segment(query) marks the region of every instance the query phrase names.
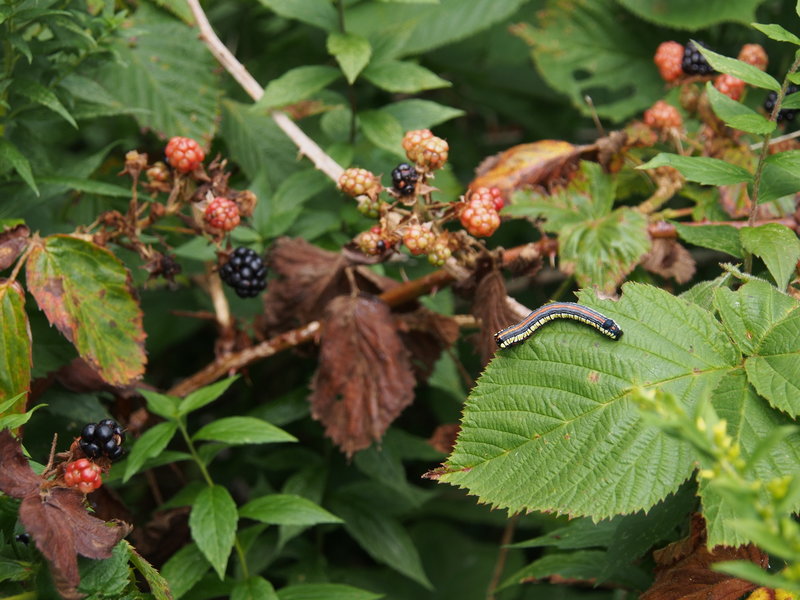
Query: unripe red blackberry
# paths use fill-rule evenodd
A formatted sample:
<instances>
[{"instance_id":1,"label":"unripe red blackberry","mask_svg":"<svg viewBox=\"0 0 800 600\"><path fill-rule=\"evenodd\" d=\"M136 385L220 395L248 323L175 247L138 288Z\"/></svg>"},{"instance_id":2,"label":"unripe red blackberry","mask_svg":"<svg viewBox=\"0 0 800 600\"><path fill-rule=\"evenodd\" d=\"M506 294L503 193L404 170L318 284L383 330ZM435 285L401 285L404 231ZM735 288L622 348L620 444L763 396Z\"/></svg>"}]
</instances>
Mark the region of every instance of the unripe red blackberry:
<instances>
[{"instance_id":1,"label":"unripe red blackberry","mask_svg":"<svg viewBox=\"0 0 800 600\"><path fill-rule=\"evenodd\" d=\"M211 228L225 232L229 232L239 225L240 221L240 216L238 207L234 201L224 197L215 197L207 206L204 212L204 220Z\"/></svg>"},{"instance_id":2,"label":"unripe red blackberry","mask_svg":"<svg viewBox=\"0 0 800 600\"><path fill-rule=\"evenodd\" d=\"M235 291L238 296L243 298L254 297L266 287L266 279L267 269L262 259L254 250L244 247L238 247L233 252L229 260L219 270L221 279Z\"/></svg>"},{"instance_id":3,"label":"unripe red blackberry","mask_svg":"<svg viewBox=\"0 0 800 600\"><path fill-rule=\"evenodd\" d=\"M674 41L667 41L660 44L654 56L654 61L659 70L662 79L668 82L672 82L680 78L683 74L682 64L684 53L684 46Z\"/></svg>"},{"instance_id":4,"label":"unripe red blackberry","mask_svg":"<svg viewBox=\"0 0 800 600\"><path fill-rule=\"evenodd\" d=\"M504 206L504 202L501 190L496 187L486 188L488 187L479 187L468 192L467 201L470 202L477 201L488 208L492 208L499 212Z\"/></svg>"},{"instance_id":5,"label":"unripe red blackberry","mask_svg":"<svg viewBox=\"0 0 800 600\"><path fill-rule=\"evenodd\" d=\"M435 241L428 254L428 260L432 265L439 266L443 266L452 255L452 250L450 246L450 237L446 234L441 234Z\"/></svg>"},{"instance_id":6,"label":"unripe red blackberry","mask_svg":"<svg viewBox=\"0 0 800 600\"><path fill-rule=\"evenodd\" d=\"M97 489L102 485L101 468L84 457L65 465L64 470L64 481L67 486L75 488L85 494L87 494Z\"/></svg>"},{"instance_id":7,"label":"unripe red blackberry","mask_svg":"<svg viewBox=\"0 0 800 600\"><path fill-rule=\"evenodd\" d=\"M403 236L403 243L413 255L427 254L436 241L436 235L432 232L429 224L412 223L406 226Z\"/></svg>"},{"instance_id":8,"label":"unripe red blackberry","mask_svg":"<svg viewBox=\"0 0 800 600\"><path fill-rule=\"evenodd\" d=\"M476 237L489 237L496 231L500 224L500 218L497 210L492 207L488 207L481 199L466 202L460 212L459 216L462 226L472 235Z\"/></svg>"},{"instance_id":9,"label":"unripe red blackberry","mask_svg":"<svg viewBox=\"0 0 800 600\"><path fill-rule=\"evenodd\" d=\"M400 163L391 173L393 188L400 196L410 196L414 194L416 189L416 184L419 177L417 170L412 166L406 163Z\"/></svg>"},{"instance_id":10,"label":"unripe red blackberry","mask_svg":"<svg viewBox=\"0 0 800 600\"><path fill-rule=\"evenodd\" d=\"M722 93L734 100L738 101L742 96L745 86L745 82L729 74L721 74L715 78L714 87Z\"/></svg>"},{"instance_id":11,"label":"unripe red blackberry","mask_svg":"<svg viewBox=\"0 0 800 600\"><path fill-rule=\"evenodd\" d=\"M682 60L682 69L684 73L691 75L709 75L714 73L714 70L698 49L698 45L704 48L708 48L707 44L701 41L695 42L691 41L684 47L684 54Z\"/></svg>"},{"instance_id":12,"label":"unripe red blackberry","mask_svg":"<svg viewBox=\"0 0 800 600\"><path fill-rule=\"evenodd\" d=\"M655 103L651 108L645 111L643 119L645 124L655 129L662 130L673 128L680 128L682 125L682 117L676 108L669 104L660 100Z\"/></svg>"},{"instance_id":13,"label":"unripe red blackberry","mask_svg":"<svg viewBox=\"0 0 800 600\"><path fill-rule=\"evenodd\" d=\"M146 170L146 175L151 182L163 183L169 180L170 174L165 163L158 161Z\"/></svg>"},{"instance_id":14,"label":"unripe red blackberry","mask_svg":"<svg viewBox=\"0 0 800 600\"><path fill-rule=\"evenodd\" d=\"M745 44L741 49L737 58L742 61L757 67L762 71L766 70L768 63L768 57L766 52L760 44L756 44Z\"/></svg>"},{"instance_id":15,"label":"unripe red blackberry","mask_svg":"<svg viewBox=\"0 0 800 600\"><path fill-rule=\"evenodd\" d=\"M379 178L369 171L362 168L349 168L344 171L339 178L338 183L338 187L346 194L354 198L362 195L366 195L375 199L381 190L381 186Z\"/></svg>"},{"instance_id":16,"label":"unripe red blackberry","mask_svg":"<svg viewBox=\"0 0 800 600\"><path fill-rule=\"evenodd\" d=\"M360 251L367 255L381 255L386 249L386 244L383 240L380 234L372 231L366 231L357 235L354 241Z\"/></svg>"},{"instance_id":17,"label":"unripe red blackberry","mask_svg":"<svg viewBox=\"0 0 800 600\"><path fill-rule=\"evenodd\" d=\"M409 160L418 164L423 142L434 137L432 132L428 129L422 129L420 130L414 130L406 132L402 141L402 146L404 149Z\"/></svg>"},{"instance_id":18,"label":"unripe red blackberry","mask_svg":"<svg viewBox=\"0 0 800 600\"><path fill-rule=\"evenodd\" d=\"M429 171L437 170L443 167L447 161L449 152L449 146L445 140L434 136L420 144L419 149L419 157L416 163L421 167Z\"/></svg>"},{"instance_id":19,"label":"unripe red blackberry","mask_svg":"<svg viewBox=\"0 0 800 600\"><path fill-rule=\"evenodd\" d=\"M171 138L168 143L165 150L166 159L169 164L179 172L186 173L193 171L203 162L205 155L199 144L191 138L177 136Z\"/></svg>"}]
</instances>

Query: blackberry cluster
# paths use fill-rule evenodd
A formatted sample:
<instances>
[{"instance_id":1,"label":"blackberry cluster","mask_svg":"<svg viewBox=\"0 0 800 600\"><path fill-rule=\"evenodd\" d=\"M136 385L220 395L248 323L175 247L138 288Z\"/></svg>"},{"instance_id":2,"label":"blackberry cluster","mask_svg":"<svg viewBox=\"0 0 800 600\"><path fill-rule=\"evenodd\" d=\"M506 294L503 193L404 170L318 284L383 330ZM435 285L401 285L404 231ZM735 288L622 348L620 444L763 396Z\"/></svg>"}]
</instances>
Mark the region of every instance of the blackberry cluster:
<instances>
[{"instance_id":1,"label":"blackberry cluster","mask_svg":"<svg viewBox=\"0 0 800 600\"><path fill-rule=\"evenodd\" d=\"M793 121L797 112L797 109L783 109L778 112L777 118L777 122L785 121L789 122ZM771 114L777 99L777 92L771 90L764 101L763 106L767 113ZM786 96L800 91L800 86L791 83L787 88L786 92Z\"/></svg>"},{"instance_id":2,"label":"blackberry cluster","mask_svg":"<svg viewBox=\"0 0 800 600\"><path fill-rule=\"evenodd\" d=\"M105 419L97 423L86 424L82 431L80 441L80 446L86 456L93 459L105 456L112 460L115 460L121 457L123 453L122 447L125 437L123 430L113 419Z\"/></svg>"},{"instance_id":3,"label":"blackberry cluster","mask_svg":"<svg viewBox=\"0 0 800 600\"><path fill-rule=\"evenodd\" d=\"M238 296L244 298L257 296L259 292L265 289L267 269L262 259L254 250L243 247L239 247L234 250L230 259L220 269L220 276L225 283L234 289Z\"/></svg>"},{"instance_id":4,"label":"blackberry cluster","mask_svg":"<svg viewBox=\"0 0 800 600\"><path fill-rule=\"evenodd\" d=\"M704 56L700 52L696 46L696 43L704 48L709 48L706 43L700 41L698 42L691 42L685 45L681 67L684 73L691 75L709 75L715 72Z\"/></svg>"},{"instance_id":5,"label":"blackberry cluster","mask_svg":"<svg viewBox=\"0 0 800 600\"><path fill-rule=\"evenodd\" d=\"M391 175L393 188L402 196L412 195L414 193L417 181L419 176L417 170L412 166L407 163L402 163L392 170Z\"/></svg>"}]
</instances>

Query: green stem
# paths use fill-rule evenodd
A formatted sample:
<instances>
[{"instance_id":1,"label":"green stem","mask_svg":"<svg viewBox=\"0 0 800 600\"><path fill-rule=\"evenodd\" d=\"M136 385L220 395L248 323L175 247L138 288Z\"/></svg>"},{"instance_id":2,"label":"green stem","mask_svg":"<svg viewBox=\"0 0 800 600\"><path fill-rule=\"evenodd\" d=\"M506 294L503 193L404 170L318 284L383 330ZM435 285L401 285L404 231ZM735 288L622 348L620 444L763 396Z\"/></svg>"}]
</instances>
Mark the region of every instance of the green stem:
<instances>
[{"instance_id":1,"label":"green stem","mask_svg":"<svg viewBox=\"0 0 800 600\"><path fill-rule=\"evenodd\" d=\"M194 461L198 466L202 474L204 479L209 487L213 487L215 484L202 460L199 456L193 443L192 442L187 430L183 421L179 419L177 424L184 440ZM244 579L249 578L249 571L244 551L237 534L234 540L234 547L241 566L242 572Z\"/></svg>"},{"instance_id":2,"label":"green stem","mask_svg":"<svg viewBox=\"0 0 800 600\"><path fill-rule=\"evenodd\" d=\"M754 227L756 220L760 185L764 166L769 150L769 143L772 136L772 132L768 132L764 137L753 181L753 191L751 199L751 208L748 220L748 227ZM800 66L800 55L798 55L789 70L778 93L769 121L777 122L777 116L779 112L789 84L789 75L793 74ZM744 269L746 273L750 273L752 269L752 254L746 250L744 260Z\"/></svg>"}]
</instances>

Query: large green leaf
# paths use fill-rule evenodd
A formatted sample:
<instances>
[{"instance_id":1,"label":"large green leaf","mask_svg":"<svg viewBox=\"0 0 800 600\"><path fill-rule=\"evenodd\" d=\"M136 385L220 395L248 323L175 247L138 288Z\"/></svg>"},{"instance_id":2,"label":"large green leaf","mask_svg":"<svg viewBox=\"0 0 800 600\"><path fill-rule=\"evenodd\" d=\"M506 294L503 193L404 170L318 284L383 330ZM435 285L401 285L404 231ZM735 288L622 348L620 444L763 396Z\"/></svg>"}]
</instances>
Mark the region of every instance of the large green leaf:
<instances>
[{"instance_id":1,"label":"large green leaf","mask_svg":"<svg viewBox=\"0 0 800 600\"><path fill-rule=\"evenodd\" d=\"M727 253L738 258L742 258L742 250L738 230L732 226L724 225L686 225L676 222L674 225L679 236L685 241L691 244L716 250Z\"/></svg>"},{"instance_id":2,"label":"large green leaf","mask_svg":"<svg viewBox=\"0 0 800 600\"><path fill-rule=\"evenodd\" d=\"M338 25L338 20L337 13L333 5L328 2L321 2L318 0L260 0L262 4L269 8L277 14L285 18L296 19L303 22L323 29L327 31L331 31L336 29Z\"/></svg>"},{"instance_id":3,"label":"large green leaf","mask_svg":"<svg viewBox=\"0 0 800 600\"><path fill-rule=\"evenodd\" d=\"M755 134L765 134L773 132L777 125L752 109L717 90L711 82L707 82L706 93L716 115L730 127Z\"/></svg>"},{"instance_id":4,"label":"large green leaf","mask_svg":"<svg viewBox=\"0 0 800 600\"><path fill-rule=\"evenodd\" d=\"M246 579L242 580L236 582L231 593L230 600L279 600L272 585L262 577L258 576L253 576Z\"/></svg>"},{"instance_id":5,"label":"large green leaf","mask_svg":"<svg viewBox=\"0 0 800 600\"><path fill-rule=\"evenodd\" d=\"M0 282L0 402L19 396L12 406L6 409L3 414L24 412L30 386L32 353L31 336L25 305L25 292L17 281L10 284L7 280Z\"/></svg>"},{"instance_id":6,"label":"large green leaf","mask_svg":"<svg viewBox=\"0 0 800 600\"><path fill-rule=\"evenodd\" d=\"M678 170L687 180L697 182L706 185L727 185L744 182L751 182L753 178L752 174L742 167L727 162L723 160L707 157L690 157L667 153L660 153L646 163L637 167L637 169L651 169L663 166L670 166Z\"/></svg>"},{"instance_id":7,"label":"large green leaf","mask_svg":"<svg viewBox=\"0 0 800 600\"><path fill-rule=\"evenodd\" d=\"M128 457L123 482L127 481L133 475L138 472L148 459L159 455L171 440L177 430L177 425L175 422L167 421L158 424L146 431L136 442Z\"/></svg>"},{"instance_id":8,"label":"large green leaf","mask_svg":"<svg viewBox=\"0 0 800 600\"><path fill-rule=\"evenodd\" d=\"M740 79L751 85L777 92L781 89L781 84L774 78L757 67L743 61L726 57L704 47L700 45L696 45L698 49L712 67L717 71L731 75Z\"/></svg>"},{"instance_id":9,"label":"large green leaf","mask_svg":"<svg viewBox=\"0 0 800 600\"><path fill-rule=\"evenodd\" d=\"M212 55L198 38L196 31L177 20L154 17L144 4L136 13L132 27L122 30L124 35L113 49L121 64L115 61L107 61L95 76L96 80L112 95L125 105L147 110L136 114L137 121L143 126L153 129L166 137L181 135L208 142L214 136L221 97L217 65Z\"/></svg>"},{"instance_id":10,"label":"large green leaf","mask_svg":"<svg viewBox=\"0 0 800 600\"><path fill-rule=\"evenodd\" d=\"M306 202L315 195L327 189L332 190L334 185L322 172L312 168L296 172L283 178L275 192L260 195L253 217L253 226L263 238L270 239L284 234L295 222L305 209ZM261 183L261 179L256 179L255 189Z\"/></svg>"},{"instance_id":11,"label":"large green leaf","mask_svg":"<svg viewBox=\"0 0 800 600\"><path fill-rule=\"evenodd\" d=\"M583 162L582 173L565 189L551 195L533 195L527 200L521 200L506 208L504 214L534 218L545 218L544 230L559 234L559 256L562 269L575 274L576 279L581 287L596 286L611 293L650 248L650 240L647 230L647 220L645 216L627 207L612 210L615 190L612 178L602 173L598 164Z\"/></svg>"},{"instance_id":12,"label":"large green leaf","mask_svg":"<svg viewBox=\"0 0 800 600\"><path fill-rule=\"evenodd\" d=\"M792 150L769 155L765 161L759 190L758 203L770 202L787 195L793 194L800 191L800 150Z\"/></svg>"},{"instance_id":13,"label":"large green leaf","mask_svg":"<svg viewBox=\"0 0 800 600\"><path fill-rule=\"evenodd\" d=\"M348 82L352 84L356 79L361 71L368 63L372 53L371 45L367 39L361 36L353 34L345 34L337 32L333 32L328 36L327 43L328 52L335 57L341 68Z\"/></svg>"},{"instance_id":14,"label":"large green leaf","mask_svg":"<svg viewBox=\"0 0 800 600\"><path fill-rule=\"evenodd\" d=\"M718 415L727 421L728 427L727 432L740 447L743 459L749 460L760 443L772 436L776 428L792 423L786 416L772 409L753 389L740 368L724 377L713 393L713 405ZM735 546L751 541L730 524L730 519L741 517L727 501L704 481L699 490L703 504L703 514L708 524L708 546L721 544ZM800 435L794 433L772 447L753 467L752 476L762 481L768 481L796 473L800 458Z\"/></svg>"},{"instance_id":15,"label":"large green leaf","mask_svg":"<svg viewBox=\"0 0 800 600\"><path fill-rule=\"evenodd\" d=\"M215 420L203 427L194 434L193 439L218 441L230 444L254 444L284 442L291 442L298 441L295 437L281 429L265 421L252 417L234 416Z\"/></svg>"},{"instance_id":16,"label":"large green leaf","mask_svg":"<svg viewBox=\"0 0 800 600\"><path fill-rule=\"evenodd\" d=\"M456 447L440 473L440 479L466 489L483 501L515 512L532 509L601 518L648 508L674 491L693 469L693 452L689 445L644 424L629 394L634 386L658 387L677 396L688 408L716 385L725 372L736 364L740 357L711 312L653 287L627 283L620 302L598 301L586 292L581 300L617 321L625 334L615 342L576 322L552 323L520 346L501 352L488 366L467 401Z\"/></svg>"},{"instance_id":17,"label":"large green leaf","mask_svg":"<svg viewBox=\"0 0 800 600\"><path fill-rule=\"evenodd\" d=\"M440 77L428 69L412 62L389 60L371 64L363 71L363 76L373 84L389 92L402 93L414 93L426 90L452 86L450 82Z\"/></svg>"},{"instance_id":18,"label":"large green leaf","mask_svg":"<svg viewBox=\"0 0 800 600\"><path fill-rule=\"evenodd\" d=\"M198 547L196 543L188 543L170 557L161 569L161 573L168 583L176 600L181 597L200 581L210 567L210 564Z\"/></svg>"},{"instance_id":19,"label":"large green leaf","mask_svg":"<svg viewBox=\"0 0 800 600\"><path fill-rule=\"evenodd\" d=\"M573 105L585 115L591 115L591 109L584 97L591 96L598 115L617 121L621 121L647 108L663 95L663 82L652 62L655 46L659 36L648 25L632 19L611 0L550 0L546 9L539 13L538 27L518 30L525 40L533 46L533 57L540 72L548 84L569 97Z\"/></svg>"},{"instance_id":20,"label":"large green leaf","mask_svg":"<svg viewBox=\"0 0 800 600\"><path fill-rule=\"evenodd\" d=\"M239 511L240 517L250 518L267 524L311 526L321 523L340 523L342 520L308 499L299 496L288 494L271 494L248 502Z\"/></svg>"},{"instance_id":21,"label":"large green leaf","mask_svg":"<svg viewBox=\"0 0 800 600\"><path fill-rule=\"evenodd\" d=\"M292 69L270 82L266 87L262 96L256 104L257 109L265 109L284 106L301 101L318 92L341 76L341 72L333 67L317 65L307 65Z\"/></svg>"},{"instance_id":22,"label":"large green leaf","mask_svg":"<svg viewBox=\"0 0 800 600\"><path fill-rule=\"evenodd\" d=\"M4 167L6 164L10 164L24 181L38 197L39 191L32 173L30 162L19 150L13 143L4 137L0 137L0 167Z\"/></svg>"},{"instance_id":23,"label":"large green leaf","mask_svg":"<svg viewBox=\"0 0 800 600\"><path fill-rule=\"evenodd\" d=\"M753 227L745 227L740 230L740 237L743 247L763 260L773 278L780 289L785 289L795 273L797 263L800 258L800 242L796 233L784 225L773 223Z\"/></svg>"},{"instance_id":24,"label":"large green leaf","mask_svg":"<svg viewBox=\"0 0 800 600\"><path fill-rule=\"evenodd\" d=\"M764 0L707 0L700 2L693 0L671 0L667 2L660 0L616 0L629 10L642 18L659 25L682 29L695 30L704 28L720 23L732 21L743 23L749 23L754 19L756 7Z\"/></svg>"},{"instance_id":25,"label":"large green leaf","mask_svg":"<svg viewBox=\"0 0 800 600\"><path fill-rule=\"evenodd\" d=\"M60 116L76 129L78 128L77 124L72 116L63 105L56 94L50 89L33 80L27 79L14 79L12 90L19 93L35 103L42 105L51 110Z\"/></svg>"},{"instance_id":26,"label":"large green leaf","mask_svg":"<svg viewBox=\"0 0 800 600\"><path fill-rule=\"evenodd\" d=\"M146 360L144 345L145 334L142 323L142 313L134 297L129 274L124 265L109 251L83 239L64 235L54 235L34 242L26 267L28 287L48 319L76 348L80 354L98 373L104 380L112 384L124 384L143 375Z\"/></svg>"},{"instance_id":27,"label":"large green leaf","mask_svg":"<svg viewBox=\"0 0 800 600\"><path fill-rule=\"evenodd\" d=\"M220 579L224 578L228 558L233 547L238 517L236 505L229 492L223 486L215 485L206 488L198 494L193 505L189 520L192 537L200 550L215 570Z\"/></svg>"}]
</instances>

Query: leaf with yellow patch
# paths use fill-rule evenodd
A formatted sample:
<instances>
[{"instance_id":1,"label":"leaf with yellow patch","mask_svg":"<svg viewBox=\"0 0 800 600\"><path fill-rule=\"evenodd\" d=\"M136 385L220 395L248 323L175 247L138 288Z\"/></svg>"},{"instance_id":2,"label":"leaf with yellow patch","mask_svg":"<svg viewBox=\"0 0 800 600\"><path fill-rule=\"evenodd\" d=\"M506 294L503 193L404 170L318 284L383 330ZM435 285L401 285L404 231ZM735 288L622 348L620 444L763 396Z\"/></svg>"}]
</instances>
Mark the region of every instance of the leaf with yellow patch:
<instances>
[{"instance_id":1,"label":"leaf with yellow patch","mask_svg":"<svg viewBox=\"0 0 800 600\"><path fill-rule=\"evenodd\" d=\"M111 252L88 241L66 235L56 235L36 240L26 265L28 287L51 324L55 325L64 336L73 343L80 354L107 383L118 385L127 383L143 374L146 361L144 346L145 333L142 324L142 313L134 295L127 269Z\"/></svg>"}]
</instances>

